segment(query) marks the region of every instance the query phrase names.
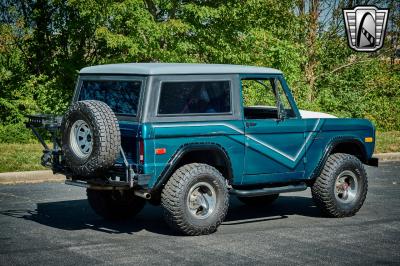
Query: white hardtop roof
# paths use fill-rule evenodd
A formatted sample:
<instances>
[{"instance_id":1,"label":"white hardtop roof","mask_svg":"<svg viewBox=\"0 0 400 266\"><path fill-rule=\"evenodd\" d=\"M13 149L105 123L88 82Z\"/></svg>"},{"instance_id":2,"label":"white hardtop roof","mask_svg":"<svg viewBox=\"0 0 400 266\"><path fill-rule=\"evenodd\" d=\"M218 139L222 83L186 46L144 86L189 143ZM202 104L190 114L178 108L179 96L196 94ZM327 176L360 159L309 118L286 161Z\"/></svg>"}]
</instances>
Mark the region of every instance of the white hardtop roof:
<instances>
[{"instance_id":1,"label":"white hardtop roof","mask_svg":"<svg viewBox=\"0 0 400 266\"><path fill-rule=\"evenodd\" d=\"M176 63L122 63L120 64L112 64L92 66L81 69L80 74L125 74L148 75L180 74L283 74L280 70L264 67L238 65L220 64L198 64Z\"/></svg>"}]
</instances>

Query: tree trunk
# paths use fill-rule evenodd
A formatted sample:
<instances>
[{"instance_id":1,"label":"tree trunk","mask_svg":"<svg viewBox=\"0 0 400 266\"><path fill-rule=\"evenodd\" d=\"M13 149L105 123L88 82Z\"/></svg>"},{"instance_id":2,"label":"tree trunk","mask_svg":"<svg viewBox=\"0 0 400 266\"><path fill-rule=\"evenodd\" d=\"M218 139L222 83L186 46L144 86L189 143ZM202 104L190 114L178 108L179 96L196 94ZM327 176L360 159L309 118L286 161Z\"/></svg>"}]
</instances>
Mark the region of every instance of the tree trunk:
<instances>
[{"instance_id":1,"label":"tree trunk","mask_svg":"<svg viewBox=\"0 0 400 266\"><path fill-rule=\"evenodd\" d=\"M316 57L317 47L318 22L319 14L319 4L320 6L319 0L310 0L309 5L309 30L306 42L307 48L307 62L305 66L305 75L309 88L307 95L307 100L310 101L314 100L315 96L315 85L316 75L315 73L318 62Z\"/></svg>"}]
</instances>

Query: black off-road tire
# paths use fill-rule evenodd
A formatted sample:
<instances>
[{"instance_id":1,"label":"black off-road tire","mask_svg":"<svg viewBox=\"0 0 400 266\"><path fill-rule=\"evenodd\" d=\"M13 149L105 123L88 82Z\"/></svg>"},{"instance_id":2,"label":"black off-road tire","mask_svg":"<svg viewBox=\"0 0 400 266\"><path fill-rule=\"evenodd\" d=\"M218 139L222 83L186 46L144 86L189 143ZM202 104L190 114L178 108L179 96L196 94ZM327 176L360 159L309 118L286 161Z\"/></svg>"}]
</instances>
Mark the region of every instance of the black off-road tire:
<instances>
[{"instance_id":1,"label":"black off-road tire","mask_svg":"<svg viewBox=\"0 0 400 266\"><path fill-rule=\"evenodd\" d=\"M62 125L62 148L65 158L65 163L71 170L74 176L84 177L100 175L111 166L113 165L119 154L120 150L121 140L118 120L110 107L104 102L92 100L74 102L63 118ZM91 140L92 142L92 149L90 155L86 158L79 157L72 147L71 140L72 128L75 122L83 120L92 132Z\"/></svg>"},{"instance_id":2,"label":"black off-road tire","mask_svg":"<svg viewBox=\"0 0 400 266\"><path fill-rule=\"evenodd\" d=\"M87 193L88 201L93 210L100 216L107 220L115 221L120 220L127 219L135 216L144 208L146 201L145 199L135 196L132 191L118 190L97 190L87 189Z\"/></svg>"},{"instance_id":3,"label":"black off-road tire","mask_svg":"<svg viewBox=\"0 0 400 266\"><path fill-rule=\"evenodd\" d=\"M366 172L360 160L356 157L352 155L340 153L336 153L329 156L319 177L315 181L311 190L313 199L317 206L321 209L323 213L330 217L347 217L355 215L363 205L367 194L368 184ZM346 171L350 171L347 173L353 173L357 180L357 188L354 199L349 202L343 202L338 199L336 195L337 178Z\"/></svg>"},{"instance_id":4,"label":"black off-road tire","mask_svg":"<svg viewBox=\"0 0 400 266\"><path fill-rule=\"evenodd\" d=\"M272 194L274 195L270 195L251 197L238 197L239 200L243 203L250 206L259 206L259 207L263 206L267 206L273 203L279 196L279 194Z\"/></svg>"},{"instance_id":5,"label":"black off-road tire","mask_svg":"<svg viewBox=\"0 0 400 266\"><path fill-rule=\"evenodd\" d=\"M183 166L176 170L167 183L162 191L161 198L161 203L164 210L164 217L169 226L175 230L186 235L203 235L212 233L216 231L218 227L224 220L228 210L229 202L229 194L227 189L226 180L218 170L210 165L197 163L191 163ZM216 198L215 207L208 217L201 219L198 218L189 211L189 204L188 199L190 190L197 185L207 183L214 189Z\"/></svg>"}]
</instances>

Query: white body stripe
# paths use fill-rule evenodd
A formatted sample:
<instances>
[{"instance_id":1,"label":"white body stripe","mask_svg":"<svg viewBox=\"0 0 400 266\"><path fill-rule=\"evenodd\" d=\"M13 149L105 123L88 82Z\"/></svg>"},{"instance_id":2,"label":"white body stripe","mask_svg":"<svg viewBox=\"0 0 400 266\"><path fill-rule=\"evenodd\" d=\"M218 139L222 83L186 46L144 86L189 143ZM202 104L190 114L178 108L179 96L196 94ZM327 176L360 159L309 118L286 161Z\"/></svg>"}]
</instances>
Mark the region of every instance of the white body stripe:
<instances>
[{"instance_id":1,"label":"white body stripe","mask_svg":"<svg viewBox=\"0 0 400 266\"><path fill-rule=\"evenodd\" d=\"M277 153L294 162L295 162L310 140L313 132L316 130L320 123L320 119L318 119L313 128L306 138L301 147L294 157L287 154L264 142L251 135L247 134L246 135L243 131L236 127L229 124L223 123L199 123L177 124L155 125L152 127L157 128L163 128L186 127L195 127L218 126L222 126L227 127L241 134L243 134L248 138L273 151Z\"/></svg>"},{"instance_id":2,"label":"white body stripe","mask_svg":"<svg viewBox=\"0 0 400 266\"><path fill-rule=\"evenodd\" d=\"M189 123L185 124L175 124L157 125L152 126L155 128L164 128L183 127L197 127L214 126L224 126L232 129L237 132L241 134L245 134L242 130L229 124L223 123Z\"/></svg>"}]
</instances>

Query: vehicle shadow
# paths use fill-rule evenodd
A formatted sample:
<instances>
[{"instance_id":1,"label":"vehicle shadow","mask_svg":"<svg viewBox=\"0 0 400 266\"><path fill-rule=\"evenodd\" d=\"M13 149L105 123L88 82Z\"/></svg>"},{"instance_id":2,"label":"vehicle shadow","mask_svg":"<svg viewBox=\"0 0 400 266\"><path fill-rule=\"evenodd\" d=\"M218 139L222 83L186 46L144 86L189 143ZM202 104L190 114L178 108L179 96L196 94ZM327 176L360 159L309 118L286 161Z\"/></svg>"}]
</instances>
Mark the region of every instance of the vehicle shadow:
<instances>
[{"instance_id":1,"label":"vehicle shadow","mask_svg":"<svg viewBox=\"0 0 400 266\"><path fill-rule=\"evenodd\" d=\"M144 230L158 234L171 235L176 235L167 225L163 220L161 207L158 207L148 204L136 218L120 222L112 222L104 220L95 214L91 209L86 199L81 200L75 200L54 202L38 203L36 210L8 210L0 211L0 214L31 221L54 228L73 231L89 229L111 234L119 234L123 233L130 234ZM271 205L258 207L250 207L243 204L234 197L231 198L230 207L228 214L222 226L228 226L276 220L290 218L291 215L297 215L313 217L321 217L321 214L314 204L311 198L298 196L280 196L278 200Z\"/></svg>"},{"instance_id":2,"label":"vehicle shadow","mask_svg":"<svg viewBox=\"0 0 400 266\"><path fill-rule=\"evenodd\" d=\"M324 217L320 211L315 205L312 199L308 197L296 196L287 196L281 195L274 203L264 206L249 206L242 203L236 198L231 199L229 211L224 223L224 225L233 225L266 221L289 218L289 216L296 215L312 217Z\"/></svg>"}]
</instances>

